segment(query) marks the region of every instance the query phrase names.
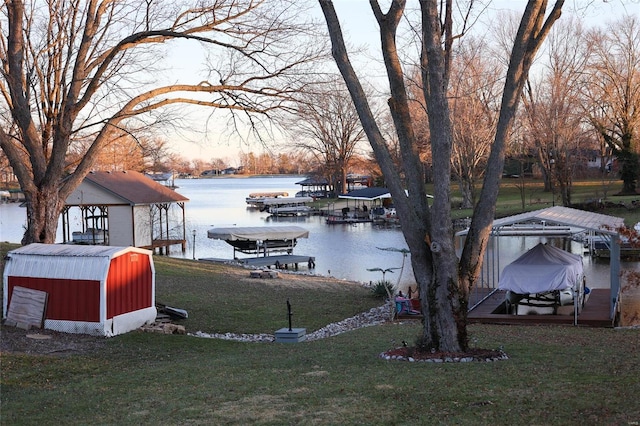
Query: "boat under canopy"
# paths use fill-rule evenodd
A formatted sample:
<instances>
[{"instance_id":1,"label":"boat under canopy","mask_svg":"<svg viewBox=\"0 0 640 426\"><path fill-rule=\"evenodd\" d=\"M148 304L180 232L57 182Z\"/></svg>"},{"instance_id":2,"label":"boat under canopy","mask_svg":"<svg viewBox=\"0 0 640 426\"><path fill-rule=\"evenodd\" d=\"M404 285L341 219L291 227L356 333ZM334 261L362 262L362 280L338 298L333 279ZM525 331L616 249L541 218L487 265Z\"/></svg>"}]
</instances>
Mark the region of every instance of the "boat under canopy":
<instances>
[{"instance_id":1,"label":"boat under canopy","mask_svg":"<svg viewBox=\"0 0 640 426\"><path fill-rule=\"evenodd\" d=\"M279 197L277 198L266 198L263 202L263 209L276 216L286 216L307 215L311 214L312 208L305 204L313 201L313 198L309 197Z\"/></svg>"},{"instance_id":2,"label":"boat under canopy","mask_svg":"<svg viewBox=\"0 0 640 426\"><path fill-rule=\"evenodd\" d=\"M582 257L547 244L540 243L505 267L499 281L499 290L506 290L505 313L518 315L535 314L558 314L560 306L573 305L573 313L577 324L577 317L584 304L585 284Z\"/></svg>"},{"instance_id":3,"label":"boat under canopy","mask_svg":"<svg viewBox=\"0 0 640 426\"><path fill-rule=\"evenodd\" d=\"M262 207L265 199L285 197L289 195L287 192L258 192L256 193L252 193L245 199L247 204L252 207Z\"/></svg>"},{"instance_id":4,"label":"boat under canopy","mask_svg":"<svg viewBox=\"0 0 640 426\"><path fill-rule=\"evenodd\" d=\"M224 240L235 248L234 249L246 254L251 254L260 253L266 256L271 252L283 252L292 253L293 249L297 243L297 238L308 238L309 231L299 226L267 226L263 227L236 227L214 228L208 230L207 234L208 238Z\"/></svg>"}]
</instances>

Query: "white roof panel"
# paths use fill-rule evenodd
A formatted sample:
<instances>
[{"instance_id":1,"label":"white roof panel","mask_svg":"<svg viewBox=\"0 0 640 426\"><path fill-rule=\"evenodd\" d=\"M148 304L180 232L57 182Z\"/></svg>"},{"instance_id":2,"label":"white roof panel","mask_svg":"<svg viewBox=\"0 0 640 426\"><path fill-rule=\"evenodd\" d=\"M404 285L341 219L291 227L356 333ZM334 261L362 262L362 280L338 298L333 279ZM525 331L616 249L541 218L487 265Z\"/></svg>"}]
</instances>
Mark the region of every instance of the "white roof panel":
<instances>
[{"instance_id":1,"label":"white roof panel","mask_svg":"<svg viewBox=\"0 0 640 426\"><path fill-rule=\"evenodd\" d=\"M291 240L299 238L308 238L309 231L299 226L266 226L264 227L238 227L216 228L211 229L207 231L208 238L233 241L240 240L258 241L271 240Z\"/></svg>"},{"instance_id":2,"label":"white roof panel","mask_svg":"<svg viewBox=\"0 0 640 426\"><path fill-rule=\"evenodd\" d=\"M265 198L262 202L263 205L275 205L296 204L301 204L310 202L314 201L312 197L279 197L275 198Z\"/></svg>"},{"instance_id":3,"label":"white roof panel","mask_svg":"<svg viewBox=\"0 0 640 426\"><path fill-rule=\"evenodd\" d=\"M18 276L38 278L48 278L101 281L106 278L109 268L111 259L125 252L136 252L150 256L151 251L132 247L55 244L41 244L35 243L11 251L7 254L8 259L5 265L5 276Z\"/></svg>"},{"instance_id":4,"label":"white roof panel","mask_svg":"<svg viewBox=\"0 0 640 426\"><path fill-rule=\"evenodd\" d=\"M616 234L618 228L624 226L624 219L617 217L560 206L556 206L529 212L494 220L493 225L494 229L506 226L525 223L539 222L544 222L549 225L563 225L581 228L587 230L610 234Z\"/></svg>"}]
</instances>

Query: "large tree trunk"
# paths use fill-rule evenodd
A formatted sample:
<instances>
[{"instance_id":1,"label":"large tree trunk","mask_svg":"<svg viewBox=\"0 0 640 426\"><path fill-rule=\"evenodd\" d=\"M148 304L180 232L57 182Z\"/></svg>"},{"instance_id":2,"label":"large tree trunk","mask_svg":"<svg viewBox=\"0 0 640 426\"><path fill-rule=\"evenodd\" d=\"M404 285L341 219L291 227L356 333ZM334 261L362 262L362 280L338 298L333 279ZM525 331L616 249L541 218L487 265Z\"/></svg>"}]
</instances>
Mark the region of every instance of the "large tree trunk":
<instances>
[{"instance_id":1,"label":"large tree trunk","mask_svg":"<svg viewBox=\"0 0 640 426\"><path fill-rule=\"evenodd\" d=\"M447 92L449 78L447 50L442 46L441 33L450 36L451 24L449 15L444 23L444 29L441 27L437 1L422 2L422 27L423 47L421 56L423 91L428 113L434 176L434 199L431 211L431 225L427 240L433 259L433 280L427 288L421 288L421 296L427 299L426 306L423 300L423 310L428 313L432 329L436 329L436 333L425 327L422 338L422 347L450 352L466 351L468 344L466 327L467 317L467 296L459 285L457 256L455 252L451 214L450 184L453 132L450 116Z\"/></svg>"},{"instance_id":2,"label":"large tree trunk","mask_svg":"<svg viewBox=\"0 0 640 426\"><path fill-rule=\"evenodd\" d=\"M434 117L437 135L443 135L434 152L434 181L436 185L433 209L427 205L423 172L408 106L407 92L395 42L396 30L405 5L404 1L393 2L388 13L383 14L376 2L370 2L381 28L381 43L391 91L391 97L388 102L398 138L403 169L406 176L403 180L393 161L392 156L368 104L365 94L351 65L348 57L335 11L330 1L320 0L327 23L333 46L333 55L350 92L365 131L394 200L405 240L411 252L412 269L418 286L424 315L423 330L419 344L424 349L458 352L467 348L466 320L466 305L464 295L460 295L457 274L457 260L453 244L449 189L451 136L446 97L440 90L440 101L435 109L442 109L438 117ZM405 185L410 196L405 196Z\"/></svg>"},{"instance_id":3,"label":"large tree trunk","mask_svg":"<svg viewBox=\"0 0 640 426\"><path fill-rule=\"evenodd\" d=\"M453 42L452 27L452 1L424 0L420 2L422 13L422 79L429 120L433 166L434 198L432 207L427 206L423 172L417 150L418 144L408 106L407 91L395 41L397 28L407 0L393 0L385 15L376 0L369 0L380 29L381 44L391 95L388 103L398 139L405 178L401 177L368 104L366 96L349 60L337 16L330 0L319 0L327 23L332 44L332 54L349 90L360 119L394 200L404 236L410 251L413 270L419 289L424 316L422 333L419 344L424 349L458 352L468 349L467 322L467 309L469 290L479 275L483 256L494 213L504 161L505 141L516 110L519 97L534 55L552 24L559 16L562 1L557 2L548 21L541 30L547 3L543 0L531 0L528 4L514 45L495 142L489 160L483 188L460 264L455 253L451 212L450 187L452 134L447 95L450 56ZM445 9L441 16L437 9L441 3ZM444 16L444 29L439 23Z\"/></svg>"},{"instance_id":4,"label":"large tree trunk","mask_svg":"<svg viewBox=\"0 0 640 426\"><path fill-rule=\"evenodd\" d=\"M46 184L34 193L26 192L25 197L27 212L27 227L21 242L24 245L35 242L41 243L52 244L55 242L60 215L64 206L64 201L59 198L58 189L50 184Z\"/></svg>"}]
</instances>

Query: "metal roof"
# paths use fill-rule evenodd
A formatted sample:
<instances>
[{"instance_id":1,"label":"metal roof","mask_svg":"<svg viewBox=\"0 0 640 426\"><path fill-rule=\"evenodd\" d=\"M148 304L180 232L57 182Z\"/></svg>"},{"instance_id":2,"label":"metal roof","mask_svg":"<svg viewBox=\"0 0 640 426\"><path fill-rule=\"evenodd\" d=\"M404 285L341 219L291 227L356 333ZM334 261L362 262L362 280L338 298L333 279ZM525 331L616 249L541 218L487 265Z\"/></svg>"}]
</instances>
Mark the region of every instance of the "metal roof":
<instances>
[{"instance_id":1,"label":"metal roof","mask_svg":"<svg viewBox=\"0 0 640 426\"><path fill-rule=\"evenodd\" d=\"M296 185L309 186L318 186L329 185L329 181L325 178L319 177L310 177L298 182L296 182Z\"/></svg>"},{"instance_id":2,"label":"metal roof","mask_svg":"<svg viewBox=\"0 0 640 426\"><path fill-rule=\"evenodd\" d=\"M391 194L387 188L371 187L367 187L365 188L359 189L351 191L343 195L339 195L339 198L348 199L368 200L369 201L377 199L387 198L391 198Z\"/></svg>"},{"instance_id":3,"label":"metal roof","mask_svg":"<svg viewBox=\"0 0 640 426\"><path fill-rule=\"evenodd\" d=\"M232 241L241 240L255 241L274 240L291 240L299 238L308 238L309 231L299 226L264 226L260 227L237 227L213 228L207 231L208 238Z\"/></svg>"},{"instance_id":4,"label":"metal roof","mask_svg":"<svg viewBox=\"0 0 640 426\"><path fill-rule=\"evenodd\" d=\"M617 234L617 230L624 225L624 219L617 217L560 206L556 206L529 212L494 220L493 225L493 229L512 225L530 223L544 223L548 225L560 225L569 226L606 234Z\"/></svg>"},{"instance_id":5,"label":"metal roof","mask_svg":"<svg viewBox=\"0 0 640 426\"><path fill-rule=\"evenodd\" d=\"M126 247L87 245L47 244L33 243L8 252L5 268L5 276L19 276L39 278L47 278L85 280L103 281L107 275L111 259L127 253L137 253L151 257L151 251L134 247Z\"/></svg>"}]
</instances>

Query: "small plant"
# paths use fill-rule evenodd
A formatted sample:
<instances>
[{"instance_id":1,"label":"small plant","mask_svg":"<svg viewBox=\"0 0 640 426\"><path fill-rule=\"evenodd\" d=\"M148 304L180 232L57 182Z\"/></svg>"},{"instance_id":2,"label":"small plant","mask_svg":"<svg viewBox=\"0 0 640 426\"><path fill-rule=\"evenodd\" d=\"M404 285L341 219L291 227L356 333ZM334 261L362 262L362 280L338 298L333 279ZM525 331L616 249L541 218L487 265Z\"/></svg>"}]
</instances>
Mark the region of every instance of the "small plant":
<instances>
[{"instance_id":1,"label":"small plant","mask_svg":"<svg viewBox=\"0 0 640 426\"><path fill-rule=\"evenodd\" d=\"M373 297L384 299L388 298L395 293L395 289L393 284L388 280L383 279L375 282L371 288L371 292Z\"/></svg>"}]
</instances>

